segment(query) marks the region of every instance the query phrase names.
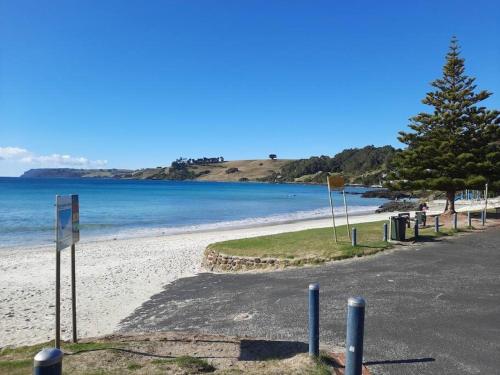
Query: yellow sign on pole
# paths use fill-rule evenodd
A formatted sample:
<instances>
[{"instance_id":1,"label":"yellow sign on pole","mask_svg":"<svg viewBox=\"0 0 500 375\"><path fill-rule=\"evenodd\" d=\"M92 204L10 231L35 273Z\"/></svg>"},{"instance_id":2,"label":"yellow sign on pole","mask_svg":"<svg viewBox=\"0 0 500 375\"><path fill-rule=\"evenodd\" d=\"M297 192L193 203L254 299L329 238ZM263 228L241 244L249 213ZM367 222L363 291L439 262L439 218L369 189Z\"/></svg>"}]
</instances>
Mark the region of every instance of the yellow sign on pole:
<instances>
[{"instance_id":1,"label":"yellow sign on pole","mask_svg":"<svg viewBox=\"0 0 500 375\"><path fill-rule=\"evenodd\" d=\"M329 189L344 187L344 180L343 176L337 175L332 175L328 176L328 185Z\"/></svg>"}]
</instances>

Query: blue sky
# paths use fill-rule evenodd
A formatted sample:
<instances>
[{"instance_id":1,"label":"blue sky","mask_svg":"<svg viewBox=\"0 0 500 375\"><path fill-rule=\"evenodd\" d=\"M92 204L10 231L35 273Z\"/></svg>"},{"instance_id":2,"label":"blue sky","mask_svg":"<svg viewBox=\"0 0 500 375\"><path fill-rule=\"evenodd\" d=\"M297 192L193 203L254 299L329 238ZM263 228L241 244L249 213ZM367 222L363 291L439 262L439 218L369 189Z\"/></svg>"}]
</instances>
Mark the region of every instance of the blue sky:
<instances>
[{"instance_id":1,"label":"blue sky","mask_svg":"<svg viewBox=\"0 0 500 375\"><path fill-rule=\"evenodd\" d=\"M46 1L0 0L0 175L17 175L28 168L44 166L111 167L135 168L168 164L177 157L223 156L227 159L265 158L271 152L283 159L335 153L345 148L389 144L397 146L396 133L407 126L409 117L426 108L420 102L429 88L429 82L439 76L451 35L456 35L461 43L468 73L477 77L478 86L497 93L484 104L500 109L500 28L497 16L500 9L497 1L337 1L249 0L75 1Z\"/></svg>"}]
</instances>

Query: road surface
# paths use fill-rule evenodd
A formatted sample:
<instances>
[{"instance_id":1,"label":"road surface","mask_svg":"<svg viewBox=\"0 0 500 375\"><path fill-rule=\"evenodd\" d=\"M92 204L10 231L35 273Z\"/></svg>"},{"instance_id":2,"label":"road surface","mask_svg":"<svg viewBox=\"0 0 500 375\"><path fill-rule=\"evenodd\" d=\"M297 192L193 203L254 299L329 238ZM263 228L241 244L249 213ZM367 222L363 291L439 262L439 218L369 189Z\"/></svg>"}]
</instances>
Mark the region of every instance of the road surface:
<instances>
[{"instance_id":1,"label":"road surface","mask_svg":"<svg viewBox=\"0 0 500 375\"><path fill-rule=\"evenodd\" d=\"M369 257L333 263L317 267L310 267L265 273L223 274L204 273L197 276L178 280L153 297L122 323L122 331L192 330L210 333L263 337L275 340L307 341L307 287L310 282L320 282L321 314L321 343L326 348L344 346L346 306L348 296L362 295L367 301L364 360L374 374L500 374L500 230L497 226L480 233L456 237L439 242L410 246Z\"/></svg>"}]
</instances>

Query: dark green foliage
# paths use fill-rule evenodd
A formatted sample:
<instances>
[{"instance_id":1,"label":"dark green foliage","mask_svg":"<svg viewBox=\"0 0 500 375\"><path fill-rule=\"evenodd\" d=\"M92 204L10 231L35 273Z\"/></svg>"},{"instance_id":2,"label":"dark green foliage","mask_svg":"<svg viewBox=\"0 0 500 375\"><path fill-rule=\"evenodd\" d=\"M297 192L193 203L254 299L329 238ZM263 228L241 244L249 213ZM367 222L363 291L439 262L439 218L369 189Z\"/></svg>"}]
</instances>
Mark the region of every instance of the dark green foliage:
<instances>
[{"instance_id":1,"label":"dark green foliage","mask_svg":"<svg viewBox=\"0 0 500 375\"><path fill-rule=\"evenodd\" d=\"M168 171L164 178L171 180L182 180L193 179L197 177L196 174L188 169L188 164L184 162L180 159L179 159L171 163L171 166Z\"/></svg>"},{"instance_id":2,"label":"dark green foliage","mask_svg":"<svg viewBox=\"0 0 500 375\"><path fill-rule=\"evenodd\" d=\"M228 174L236 173L239 172L239 169L235 167L230 168L226 169L225 173Z\"/></svg>"},{"instance_id":3,"label":"dark green foliage","mask_svg":"<svg viewBox=\"0 0 500 375\"><path fill-rule=\"evenodd\" d=\"M500 188L500 112L475 105L489 97L491 93L487 91L476 92L475 79L464 74L464 59L460 57L458 43L453 37L443 70L443 77L431 83L435 90L428 93L422 102L434 108L432 113L422 112L410 119L410 127L414 132L400 132L399 140L409 146L394 159L395 168L390 178L394 180L391 187L411 189L419 188L444 191L447 195L449 211L454 211L454 199L456 191L466 188L483 189L486 182L490 182L490 187L495 190Z\"/></svg>"},{"instance_id":4,"label":"dark green foliage","mask_svg":"<svg viewBox=\"0 0 500 375\"><path fill-rule=\"evenodd\" d=\"M348 175L356 176L360 176L364 173L376 171L383 172L389 165L397 150L390 146L376 147L371 145L360 149L356 148L344 150L333 157L326 156L314 157L292 161L284 165L279 174L282 177L276 177L281 181L292 181L303 176L317 174L308 182L320 182L324 184L327 172L337 173L341 172ZM378 182L379 175L372 177L374 178L366 183Z\"/></svg>"}]
</instances>

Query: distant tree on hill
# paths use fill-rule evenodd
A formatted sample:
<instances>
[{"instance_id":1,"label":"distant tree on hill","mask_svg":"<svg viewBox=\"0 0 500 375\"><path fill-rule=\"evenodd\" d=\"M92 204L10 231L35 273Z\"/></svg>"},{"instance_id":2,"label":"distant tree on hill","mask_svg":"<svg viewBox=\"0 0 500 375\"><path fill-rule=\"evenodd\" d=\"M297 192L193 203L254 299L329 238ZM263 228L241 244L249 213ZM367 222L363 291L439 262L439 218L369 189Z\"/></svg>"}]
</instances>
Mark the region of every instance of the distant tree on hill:
<instances>
[{"instance_id":1,"label":"distant tree on hill","mask_svg":"<svg viewBox=\"0 0 500 375\"><path fill-rule=\"evenodd\" d=\"M410 119L410 127L414 132L400 132L398 139L409 146L395 157L394 170L388 178L394 180L390 185L395 188L423 188L446 192L448 212L455 212L454 202L456 192L465 188L482 189L488 181L493 190L500 190L500 111L490 110L476 105L493 94L485 90L476 92L475 78L465 75L464 59L460 57L459 45L454 37L447 54L442 77L432 82L433 89L421 102L434 108L431 113L422 112Z\"/></svg>"},{"instance_id":2,"label":"distant tree on hill","mask_svg":"<svg viewBox=\"0 0 500 375\"><path fill-rule=\"evenodd\" d=\"M269 157L272 161L273 160L277 159L277 155L275 154L270 154Z\"/></svg>"}]
</instances>

